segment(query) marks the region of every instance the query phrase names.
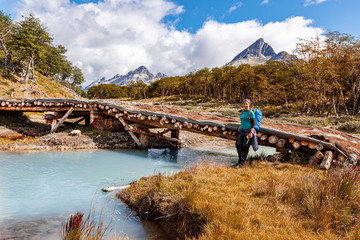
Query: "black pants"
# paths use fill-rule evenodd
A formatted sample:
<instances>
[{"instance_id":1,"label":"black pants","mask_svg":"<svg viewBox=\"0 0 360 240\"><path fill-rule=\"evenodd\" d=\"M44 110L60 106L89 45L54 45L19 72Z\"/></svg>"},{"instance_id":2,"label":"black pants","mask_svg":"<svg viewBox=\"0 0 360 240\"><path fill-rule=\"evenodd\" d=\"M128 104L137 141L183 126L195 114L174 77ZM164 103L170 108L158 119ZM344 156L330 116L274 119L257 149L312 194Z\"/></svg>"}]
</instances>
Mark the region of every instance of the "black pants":
<instances>
[{"instance_id":1,"label":"black pants","mask_svg":"<svg viewBox=\"0 0 360 240\"><path fill-rule=\"evenodd\" d=\"M244 164L245 159L246 160L249 150L250 147L252 143L252 139L247 139L247 135L250 133L250 129L241 129L240 134L239 134L236 142L236 146L239 158L238 164Z\"/></svg>"}]
</instances>

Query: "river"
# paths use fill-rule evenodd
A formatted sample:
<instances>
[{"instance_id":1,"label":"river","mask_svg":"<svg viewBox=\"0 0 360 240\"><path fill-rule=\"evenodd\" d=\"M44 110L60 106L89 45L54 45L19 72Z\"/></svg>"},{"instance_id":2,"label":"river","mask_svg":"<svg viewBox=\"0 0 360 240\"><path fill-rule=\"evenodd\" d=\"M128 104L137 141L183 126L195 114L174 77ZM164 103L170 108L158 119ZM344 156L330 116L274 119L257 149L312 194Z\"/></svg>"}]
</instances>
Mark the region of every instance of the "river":
<instances>
[{"instance_id":1,"label":"river","mask_svg":"<svg viewBox=\"0 0 360 240\"><path fill-rule=\"evenodd\" d=\"M114 197L115 193L104 193L100 190L104 187L126 185L135 180L159 172L166 174L172 174L180 170L186 165L190 165L202 160L229 164L237 161L236 150L232 148L213 147L209 148L185 148L178 150L160 149L138 150L120 150L116 151L106 150L65 152L0 153L0 239L59 239L59 229L68 217L78 211L82 211L86 215L91 208L96 210L97 217L102 212L105 216L104 220L110 224L108 235L111 238L115 237L127 236L133 239L166 239L161 229L154 223L141 221L121 202ZM261 151L270 154L274 149L263 147Z\"/></svg>"}]
</instances>

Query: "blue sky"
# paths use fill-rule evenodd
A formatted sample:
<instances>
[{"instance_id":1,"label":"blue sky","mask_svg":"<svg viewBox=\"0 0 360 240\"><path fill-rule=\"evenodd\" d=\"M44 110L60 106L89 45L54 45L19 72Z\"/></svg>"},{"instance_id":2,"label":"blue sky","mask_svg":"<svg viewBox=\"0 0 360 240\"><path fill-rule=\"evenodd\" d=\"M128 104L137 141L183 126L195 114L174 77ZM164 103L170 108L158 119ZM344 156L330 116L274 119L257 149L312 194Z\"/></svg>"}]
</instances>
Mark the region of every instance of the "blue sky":
<instances>
[{"instance_id":1,"label":"blue sky","mask_svg":"<svg viewBox=\"0 0 360 240\"><path fill-rule=\"evenodd\" d=\"M358 11L360 7L360 0L221 0L105 0L101 1L91 0L0 0L0 8L14 18L19 20L23 14L34 13L49 29L54 36L57 43L65 46L68 50L68 58L83 70L89 82L96 80L104 76L108 78L118 73L123 74L141 65L145 65L152 72L162 72L169 75L185 74L206 67L222 66L250 44L262 36L277 52L284 50L291 52L299 40L312 38L329 30L350 34L358 38L360 37L360 15Z\"/></svg>"},{"instance_id":2,"label":"blue sky","mask_svg":"<svg viewBox=\"0 0 360 240\"><path fill-rule=\"evenodd\" d=\"M180 17L176 25L178 30L187 29L191 32L198 30L206 20L211 19L222 22L228 23L232 23L244 21L252 19L257 19L264 23L275 21L282 21L292 16L302 16L306 18L315 20L313 26L320 27L326 30L344 32L360 38L360 16L359 12L360 6L360 0L328 0L320 3L307 5L304 0L269 0L267 3L262 0L245 0L239 1L227 0L223 1L219 0L199 0L195 1L187 0L178 0L174 3L184 6L184 13L179 16L167 16L165 20L173 21ZM233 7L234 11L228 11Z\"/></svg>"}]
</instances>

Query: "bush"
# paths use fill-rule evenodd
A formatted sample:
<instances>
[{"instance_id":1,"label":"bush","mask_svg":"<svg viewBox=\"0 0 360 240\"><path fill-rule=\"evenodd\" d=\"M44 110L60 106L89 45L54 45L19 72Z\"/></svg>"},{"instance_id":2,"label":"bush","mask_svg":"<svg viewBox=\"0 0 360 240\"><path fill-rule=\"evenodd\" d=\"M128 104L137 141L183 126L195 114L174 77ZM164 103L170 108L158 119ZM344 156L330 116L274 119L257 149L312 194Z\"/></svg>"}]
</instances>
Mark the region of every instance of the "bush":
<instances>
[{"instance_id":1,"label":"bush","mask_svg":"<svg viewBox=\"0 0 360 240\"><path fill-rule=\"evenodd\" d=\"M341 130L349 132L360 133L360 122L358 121L350 121L348 122L340 123L338 126L338 130Z\"/></svg>"},{"instance_id":2,"label":"bush","mask_svg":"<svg viewBox=\"0 0 360 240\"><path fill-rule=\"evenodd\" d=\"M360 216L360 177L358 170L337 170L331 172L327 175L323 176L313 173L296 179L291 186L279 196L283 201L294 205L300 214L309 219L310 226L316 231L320 230L325 231L331 230L339 234L345 234L352 229L360 229L360 224L358 220Z\"/></svg>"}]
</instances>

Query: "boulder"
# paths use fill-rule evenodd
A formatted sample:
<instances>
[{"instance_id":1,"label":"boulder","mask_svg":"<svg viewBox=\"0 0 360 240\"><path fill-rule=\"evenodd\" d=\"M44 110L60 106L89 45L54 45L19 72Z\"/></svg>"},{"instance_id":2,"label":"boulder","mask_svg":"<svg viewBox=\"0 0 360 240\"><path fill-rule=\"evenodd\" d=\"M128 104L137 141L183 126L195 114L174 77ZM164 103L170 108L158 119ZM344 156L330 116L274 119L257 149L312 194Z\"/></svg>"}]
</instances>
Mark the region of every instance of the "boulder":
<instances>
[{"instance_id":1,"label":"boulder","mask_svg":"<svg viewBox=\"0 0 360 240\"><path fill-rule=\"evenodd\" d=\"M0 138L4 138L12 140L21 139L25 137L21 134L13 130L7 128L3 126L0 126Z\"/></svg>"},{"instance_id":2,"label":"boulder","mask_svg":"<svg viewBox=\"0 0 360 240\"><path fill-rule=\"evenodd\" d=\"M72 130L69 135L72 136L81 136L81 131L79 130Z\"/></svg>"}]
</instances>

